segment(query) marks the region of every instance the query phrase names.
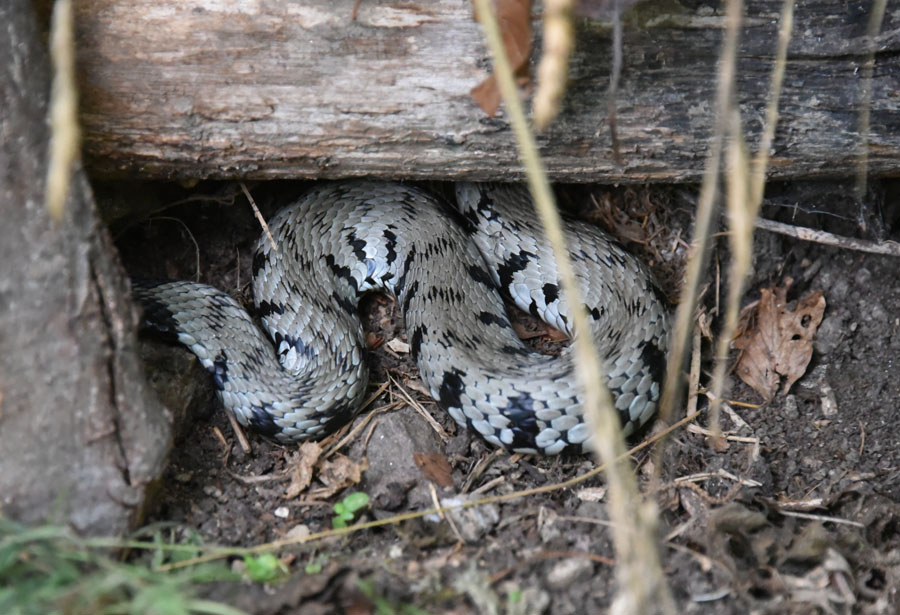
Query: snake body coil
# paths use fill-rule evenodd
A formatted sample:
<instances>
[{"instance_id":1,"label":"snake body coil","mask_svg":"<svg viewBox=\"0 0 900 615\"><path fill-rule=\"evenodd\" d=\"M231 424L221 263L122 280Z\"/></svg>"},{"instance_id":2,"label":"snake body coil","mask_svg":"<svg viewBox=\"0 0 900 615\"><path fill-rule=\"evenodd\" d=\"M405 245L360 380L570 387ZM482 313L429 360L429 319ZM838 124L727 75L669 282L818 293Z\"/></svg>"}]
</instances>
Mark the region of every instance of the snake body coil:
<instances>
[{"instance_id":1,"label":"snake body coil","mask_svg":"<svg viewBox=\"0 0 900 615\"><path fill-rule=\"evenodd\" d=\"M405 319L410 351L432 396L459 424L475 429L492 443L522 453L580 452L590 445L570 348L556 358L532 352L514 335L500 294L571 336L569 305L559 287L556 266L526 191L519 187L460 184L457 190L458 212L452 213L428 194L403 185L357 182L320 185L269 222L276 250L266 236L260 239L253 263L255 311L270 337L266 337L237 302L215 288L190 282L135 283L134 296L143 305L147 325L188 346L212 374L223 404L242 424L283 442L322 437L350 420L362 400L367 383L362 326L356 312L360 294L381 288L397 297ZM656 411L667 346L667 313L658 290L643 266L595 227L568 222L567 239L597 345L626 434L643 425Z\"/></svg>"}]
</instances>

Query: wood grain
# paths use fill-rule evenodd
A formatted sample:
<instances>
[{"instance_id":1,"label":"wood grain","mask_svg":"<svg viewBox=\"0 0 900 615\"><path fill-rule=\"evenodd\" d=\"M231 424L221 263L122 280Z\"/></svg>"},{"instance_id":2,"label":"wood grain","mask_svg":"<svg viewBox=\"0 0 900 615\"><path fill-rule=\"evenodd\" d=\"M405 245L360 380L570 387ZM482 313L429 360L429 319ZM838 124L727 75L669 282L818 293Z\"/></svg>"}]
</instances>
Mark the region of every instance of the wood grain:
<instances>
[{"instance_id":1,"label":"wood grain","mask_svg":"<svg viewBox=\"0 0 900 615\"><path fill-rule=\"evenodd\" d=\"M362 1L357 20L351 20L353 0L79 0L77 19L85 151L89 172L100 178L332 178L369 175L394 178L471 179L515 179L522 176L511 131L503 116L486 118L468 94L486 75L490 62L467 0ZM606 94L611 60L609 23L581 19L563 115L539 140L551 174L558 181L697 181L702 169L712 118L717 57L723 29L722 8L718 2L647 2L628 13L624 41L625 62L617 103L623 165L613 163L606 117ZM798 0L779 126L771 162L772 177L851 176L859 153L858 113L869 1ZM876 47L868 162L873 176L900 176L900 12L888 10ZM781 2L750 0L740 49L738 95L750 147L759 138Z\"/></svg>"}]
</instances>

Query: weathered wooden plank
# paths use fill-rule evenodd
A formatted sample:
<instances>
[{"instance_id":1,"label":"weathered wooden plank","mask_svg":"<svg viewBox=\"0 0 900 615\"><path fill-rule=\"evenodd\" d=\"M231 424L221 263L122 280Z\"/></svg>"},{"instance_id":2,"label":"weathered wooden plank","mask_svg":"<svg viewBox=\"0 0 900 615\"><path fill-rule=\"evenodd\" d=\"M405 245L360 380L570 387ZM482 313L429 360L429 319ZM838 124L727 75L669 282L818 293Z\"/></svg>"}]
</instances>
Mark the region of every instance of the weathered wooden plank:
<instances>
[{"instance_id":1,"label":"weathered wooden plank","mask_svg":"<svg viewBox=\"0 0 900 615\"><path fill-rule=\"evenodd\" d=\"M486 118L469 97L469 90L484 78L490 62L468 0L363 1L356 22L351 20L353 0L81 0L77 2L86 158L91 172L100 177L203 178L331 178L364 175L387 177L509 179L521 176L514 140L504 117ZM540 140L553 177L570 181L689 181L700 177L712 118L716 66L724 21L720 3L688 2L651 2L630 12L625 29L625 64L618 100L618 127L625 164L613 163L605 116L610 57L610 25L581 20L563 116ZM773 177L850 176L858 153L857 115L870 0L798 0L779 129L770 165ZM890 6L876 45L869 156L872 174L900 175L900 12ZM774 48L780 0L749 0L739 59L738 91L750 143L758 138Z\"/></svg>"}]
</instances>

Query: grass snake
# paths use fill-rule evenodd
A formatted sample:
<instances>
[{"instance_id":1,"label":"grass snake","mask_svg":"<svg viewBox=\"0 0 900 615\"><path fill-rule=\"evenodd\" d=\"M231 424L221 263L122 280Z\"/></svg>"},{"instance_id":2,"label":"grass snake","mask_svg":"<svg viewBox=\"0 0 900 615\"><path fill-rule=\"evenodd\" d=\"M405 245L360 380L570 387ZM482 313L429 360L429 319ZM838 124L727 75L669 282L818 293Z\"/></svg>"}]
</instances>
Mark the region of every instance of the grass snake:
<instances>
[{"instance_id":1,"label":"grass snake","mask_svg":"<svg viewBox=\"0 0 900 615\"><path fill-rule=\"evenodd\" d=\"M211 373L221 402L243 425L281 442L321 438L349 421L361 403L368 382L363 329L356 310L360 295L371 290L384 290L395 297L401 307L412 357L431 396L461 425L474 429L492 444L522 453L579 453L591 447L570 346L556 358L533 352L515 335L505 309L503 298L571 336L570 306L560 289L556 266L526 190L522 186L457 184L455 208L419 189L398 184L359 181L321 184L269 221L275 248L265 234L258 242L252 268L255 311L266 335L238 302L216 288L192 282L133 282L133 296L144 308L145 326L187 346ZM566 221L566 237L596 344L626 434L642 426L655 414L665 363L669 326L665 301L646 268L603 232L584 222Z\"/></svg>"}]
</instances>

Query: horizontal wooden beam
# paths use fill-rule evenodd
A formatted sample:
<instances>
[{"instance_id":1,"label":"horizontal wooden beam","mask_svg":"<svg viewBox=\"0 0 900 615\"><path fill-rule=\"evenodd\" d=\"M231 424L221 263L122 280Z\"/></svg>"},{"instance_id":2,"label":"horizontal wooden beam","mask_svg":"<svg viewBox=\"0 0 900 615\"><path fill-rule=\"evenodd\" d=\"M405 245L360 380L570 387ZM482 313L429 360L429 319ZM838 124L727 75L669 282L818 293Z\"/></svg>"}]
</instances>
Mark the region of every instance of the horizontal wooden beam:
<instances>
[{"instance_id":1,"label":"horizontal wooden beam","mask_svg":"<svg viewBox=\"0 0 900 615\"><path fill-rule=\"evenodd\" d=\"M362 0L356 21L351 18L355 0L81 0L76 3L85 154L89 172L99 178L332 178L356 176L449 179L514 179L523 176L511 130L503 114L488 119L472 100L468 92L488 75L490 61L468 0ZM623 164L614 163L606 116L611 50L610 24L580 19L563 115L539 140L548 168L556 180L621 182L694 181L700 177L712 125L717 61L725 21L719 2L654 2L632 8L625 21L623 74L616 103ZM868 1L847 4L842 0L798 0L777 136L771 159L771 176L781 178L853 175L861 151L858 118L867 45ZM868 162L872 175L900 176L900 12L888 11L875 46ZM749 0L740 46L737 91L748 141L752 147L759 137L775 44L781 0Z\"/></svg>"}]
</instances>

